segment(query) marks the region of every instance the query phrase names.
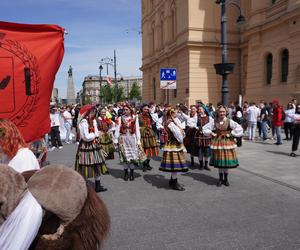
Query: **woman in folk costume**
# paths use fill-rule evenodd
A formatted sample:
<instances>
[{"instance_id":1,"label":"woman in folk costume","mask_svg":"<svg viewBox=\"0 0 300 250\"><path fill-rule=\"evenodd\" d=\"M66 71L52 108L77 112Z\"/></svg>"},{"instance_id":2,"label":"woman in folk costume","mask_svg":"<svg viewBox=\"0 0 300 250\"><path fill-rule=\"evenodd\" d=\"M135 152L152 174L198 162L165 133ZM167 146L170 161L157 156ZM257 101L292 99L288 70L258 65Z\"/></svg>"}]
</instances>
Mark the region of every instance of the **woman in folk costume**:
<instances>
[{"instance_id":1,"label":"woman in folk costume","mask_svg":"<svg viewBox=\"0 0 300 250\"><path fill-rule=\"evenodd\" d=\"M96 114L96 110L94 106L87 104L80 109L80 113L78 119L78 126L80 134L80 140L76 156L76 163L75 167L76 171L80 173L85 179L91 178L95 178L95 192L103 192L108 190L102 186L100 182L101 166L105 161L105 157L103 152L97 142L98 132L95 119Z\"/></svg>"},{"instance_id":2,"label":"woman in folk costume","mask_svg":"<svg viewBox=\"0 0 300 250\"><path fill-rule=\"evenodd\" d=\"M111 134L114 129L115 128L114 123L111 119L107 117L105 109L101 109L100 114L100 115L96 120L97 128L99 133L98 142L107 155L105 160L109 160L114 159L114 147L113 143L112 134ZM102 174L108 174L106 163L103 163L102 168Z\"/></svg>"},{"instance_id":3,"label":"woman in folk costume","mask_svg":"<svg viewBox=\"0 0 300 250\"><path fill-rule=\"evenodd\" d=\"M139 126L138 117L133 114L133 111L129 105L125 105L123 109L125 114L118 118L117 123L118 124L116 128L115 135L115 143L119 143L120 161L124 163L124 180L127 181L129 180L132 181L134 180L134 171L135 165L139 160L139 149L138 149L140 142L140 130ZM130 177L128 174L128 169L130 169Z\"/></svg>"},{"instance_id":4,"label":"woman in folk costume","mask_svg":"<svg viewBox=\"0 0 300 250\"><path fill-rule=\"evenodd\" d=\"M195 134L193 143L194 145L194 151L192 152L195 157L198 157L200 166L199 167L200 170L204 169L210 171L210 169L208 166L208 161L210 154L211 135L207 135L209 136L203 134L203 126L204 126L209 123L212 119L209 115L207 111L205 111L203 107L199 107L198 112L197 128L197 132Z\"/></svg>"},{"instance_id":5,"label":"woman in folk costume","mask_svg":"<svg viewBox=\"0 0 300 250\"><path fill-rule=\"evenodd\" d=\"M191 105L190 107L190 111L189 115L185 114L184 112L180 111L180 119L185 122L186 122L186 127L185 129L186 135L184 139L184 145L186 148L188 154L189 152L191 159L191 167L195 166L194 165L194 156L195 146L194 142L195 134L197 130L197 123L198 119L197 112L197 108L195 105Z\"/></svg>"},{"instance_id":6,"label":"woman in folk costume","mask_svg":"<svg viewBox=\"0 0 300 250\"><path fill-rule=\"evenodd\" d=\"M143 171L150 170L152 169L150 165L149 166L150 161L150 158L153 157L158 156L158 147L155 133L152 127L153 123L153 121L149 111L149 106L146 104L142 106L141 110L141 114L139 114L138 119L140 128L141 140L141 145L147 157L147 159L143 164Z\"/></svg>"},{"instance_id":7,"label":"woman in folk costume","mask_svg":"<svg viewBox=\"0 0 300 250\"><path fill-rule=\"evenodd\" d=\"M177 172L188 172L188 167L185 158L185 148L183 144L184 132L182 125L181 125L176 112L173 108L167 111L164 122L164 127L168 134L168 138L166 143L163 149L163 156L161 164L159 170L165 172L171 172L171 178L169 182L169 185L172 189L180 191L186 190L178 183L177 178Z\"/></svg>"},{"instance_id":8,"label":"woman in folk costume","mask_svg":"<svg viewBox=\"0 0 300 250\"><path fill-rule=\"evenodd\" d=\"M212 153L210 163L214 167L219 169L219 179L216 186L221 186L223 183L225 186L229 186L228 175L228 169L232 168L236 168L239 164L236 154L236 145L234 137L239 137L243 135L243 128L237 123L230 119L226 117L226 108L221 104L216 111L216 116L214 120L212 120L203 127L203 134L212 136L211 149Z\"/></svg>"}]
</instances>

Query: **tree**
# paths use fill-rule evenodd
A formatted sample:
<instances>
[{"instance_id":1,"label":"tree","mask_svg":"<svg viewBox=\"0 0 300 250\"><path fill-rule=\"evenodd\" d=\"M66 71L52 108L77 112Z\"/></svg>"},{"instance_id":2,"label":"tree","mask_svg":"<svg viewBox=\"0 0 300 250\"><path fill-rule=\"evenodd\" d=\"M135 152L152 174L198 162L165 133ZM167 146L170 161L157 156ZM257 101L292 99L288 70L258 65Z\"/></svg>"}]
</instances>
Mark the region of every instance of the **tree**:
<instances>
[{"instance_id":1,"label":"tree","mask_svg":"<svg viewBox=\"0 0 300 250\"><path fill-rule=\"evenodd\" d=\"M129 95L130 100L137 99L137 100L141 100L141 92L140 88L137 83L138 82L134 82L131 87L131 89Z\"/></svg>"},{"instance_id":2,"label":"tree","mask_svg":"<svg viewBox=\"0 0 300 250\"><path fill-rule=\"evenodd\" d=\"M90 104L92 102L90 97L89 96L85 96L84 100L83 101L84 104Z\"/></svg>"},{"instance_id":3,"label":"tree","mask_svg":"<svg viewBox=\"0 0 300 250\"><path fill-rule=\"evenodd\" d=\"M111 86L109 84L105 84L107 85L102 86L101 92L102 100L103 101L106 103L112 103L113 99L113 92Z\"/></svg>"},{"instance_id":4,"label":"tree","mask_svg":"<svg viewBox=\"0 0 300 250\"><path fill-rule=\"evenodd\" d=\"M113 98L115 102L124 101L125 99L124 90L123 86L121 86L117 84L115 84L112 89L113 95L114 98Z\"/></svg>"}]
</instances>

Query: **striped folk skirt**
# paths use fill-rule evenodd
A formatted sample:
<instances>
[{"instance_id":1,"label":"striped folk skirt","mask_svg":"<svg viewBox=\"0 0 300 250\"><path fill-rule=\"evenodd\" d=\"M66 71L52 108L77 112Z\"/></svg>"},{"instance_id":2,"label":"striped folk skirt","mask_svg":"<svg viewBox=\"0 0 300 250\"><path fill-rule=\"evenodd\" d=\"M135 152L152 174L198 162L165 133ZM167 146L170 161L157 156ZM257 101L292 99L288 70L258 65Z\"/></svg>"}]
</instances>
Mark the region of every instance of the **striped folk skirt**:
<instances>
[{"instance_id":1,"label":"striped folk skirt","mask_svg":"<svg viewBox=\"0 0 300 250\"><path fill-rule=\"evenodd\" d=\"M239 164L237 157L235 147L236 149L236 145L233 138L232 137L228 137L225 135L219 135L212 139L211 146L211 154L210 165L215 167L216 168L235 168L240 165Z\"/></svg>"},{"instance_id":2,"label":"striped folk skirt","mask_svg":"<svg viewBox=\"0 0 300 250\"><path fill-rule=\"evenodd\" d=\"M101 170L101 165L106 163L105 162L105 155L102 150L97 143L94 143L94 141L90 142L86 142L82 140L81 140L79 144L76 156L75 170L81 174L85 179L95 177L95 176L100 174Z\"/></svg>"},{"instance_id":3,"label":"striped folk skirt","mask_svg":"<svg viewBox=\"0 0 300 250\"><path fill-rule=\"evenodd\" d=\"M106 159L114 159L114 147L112 138L110 134L108 133L104 133L100 138L99 136L98 142L103 150L105 151L107 155Z\"/></svg>"},{"instance_id":4,"label":"striped folk skirt","mask_svg":"<svg viewBox=\"0 0 300 250\"><path fill-rule=\"evenodd\" d=\"M188 166L185 159L185 148L183 144L174 144L169 142L164 146L163 151L163 155L161 164L159 170L165 172L187 172L188 170Z\"/></svg>"},{"instance_id":5,"label":"striped folk skirt","mask_svg":"<svg viewBox=\"0 0 300 250\"><path fill-rule=\"evenodd\" d=\"M158 156L158 147L155 132L152 130L154 129L142 127L140 130L141 134L141 143L145 153L148 158Z\"/></svg>"}]
</instances>

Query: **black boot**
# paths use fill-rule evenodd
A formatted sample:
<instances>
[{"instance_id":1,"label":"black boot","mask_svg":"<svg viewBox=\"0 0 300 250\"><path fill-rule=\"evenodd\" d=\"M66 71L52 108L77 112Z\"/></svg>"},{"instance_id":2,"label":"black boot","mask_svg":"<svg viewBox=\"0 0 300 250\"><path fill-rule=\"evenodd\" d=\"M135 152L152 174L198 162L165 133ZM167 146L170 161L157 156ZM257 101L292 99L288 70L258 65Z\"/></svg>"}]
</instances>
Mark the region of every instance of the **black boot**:
<instances>
[{"instance_id":1,"label":"black boot","mask_svg":"<svg viewBox=\"0 0 300 250\"><path fill-rule=\"evenodd\" d=\"M95 192L99 193L97 192L103 192L107 191L107 188L105 188L102 186L101 185L100 180L96 180L95 183Z\"/></svg>"},{"instance_id":2,"label":"black boot","mask_svg":"<svg viewBox=\"0 0 300 250\"><path fill-rule=\"evenodd\" d=\"M185 189L178 183L177 179L178 178L174 179L172 184L171 187L173 190L181 191L185 191Z\"/></svg>"},{"instance_id":3,"label":"black boot","mask_svg":"<svg viewBox=\"0 0 300 250\"><path fill-rule=\"evenodd\" d=\"M205 161L205 164L204 169L208 171L212 170L208 167L208 161Z\"/></svg>"},{"instance_id":4,"label":"black boot","mask_svg":"<svg viewBox=\"0 0 300 250\"><path fill-rule=\"evenodd\" d=\"M151 170L152 168L149 163L150 163L150 159L147 159L146 162L146 168L147 170Z\"/></svg>"},{"instance_id":5,"label":"black boot","mask_svg":"<svg viewBox=\"0 0 300 250\"><path fill-rule=\"evenodd\" d=\"M218 187L220 187L223 183L223 173L219 173L219 179L216 185Z\"/></svg>"},{"instance_id":6,"label":"black boot","mask_svg":"<svg viewBox=\"0 0 300 250\"><path fill-rule=\"evenodd\" d=\"M134 170L132 169L130 169L130 175L129 180L132 181L134 180Z\"/></svg>"},{"instance_id":7,"label":"black boot","mask_svg":"<svg viewBox=\"0 0 300 250\"><path fill-rule=\"evenodd\" d=\"M191 156L191 163L190 167L194 167L194 157Z\"/></svg>"},{"instance_id":8,"label":"black boot","mask_svg":"<svg viewBox=\"0 0 300 250\"><path fill-rule=\"evenodd\" d=\"M169 181L169 185L171 188L174 182L174 180L171 176L171 179Z\"/></svg>"},{"instance_id":9,"label":"black boot","mask_svg":"<svg viewBox=\"0 0 300 250\"><path fill-rule=\"evenodd\" d=\"M147 160L143 162L143 172L146 172L147 170Z\"/></svg>"},{"instance_id":10,"label":"black boot","mask_svg":"<svg viewBox=\"0 0 300 250\"><path fill-rule=\"evenodd\" d=\"M230 185L228 179L228 173L224 173L224 179L223 184L228 187Z\"/></svg>"},{"instance_id":11,"label":"black boot","mask_svg":"<svg viewBox=\"0 0 300 250\"><path fill-rule=\"evenodd\" d=\"M199 162L200 166L199 164L199 170L203 170L203 161L201 159Z\"/></svg>"},{"instance_id":12,"label":"black boot","mask_svg":"<svg viewBox=\"0 0 300 250\"><path fill-rule=\"evenodd\" d=\"M124 179L123 177L124 181L128 181L128 169L124 169Z\"/></svg>"}]
</instances>

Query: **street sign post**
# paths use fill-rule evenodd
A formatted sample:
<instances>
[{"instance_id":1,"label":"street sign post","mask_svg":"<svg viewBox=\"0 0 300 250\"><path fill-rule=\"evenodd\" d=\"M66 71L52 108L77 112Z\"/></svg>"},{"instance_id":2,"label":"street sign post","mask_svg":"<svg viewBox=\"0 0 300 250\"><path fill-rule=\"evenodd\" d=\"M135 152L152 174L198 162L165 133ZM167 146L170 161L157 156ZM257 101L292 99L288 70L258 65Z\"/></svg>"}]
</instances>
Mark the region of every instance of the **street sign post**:
<instances>
[{"instance_id":1,"label":"street sign post","mask_svg":"<svg viewBox=\"0 0 300 250\"><path fill-rule=\"evenodd\" d=\"M177 72L176 68L161 68L160 71L160 88L163 89L176 89Z\"/></svg>"}]
</instances>

